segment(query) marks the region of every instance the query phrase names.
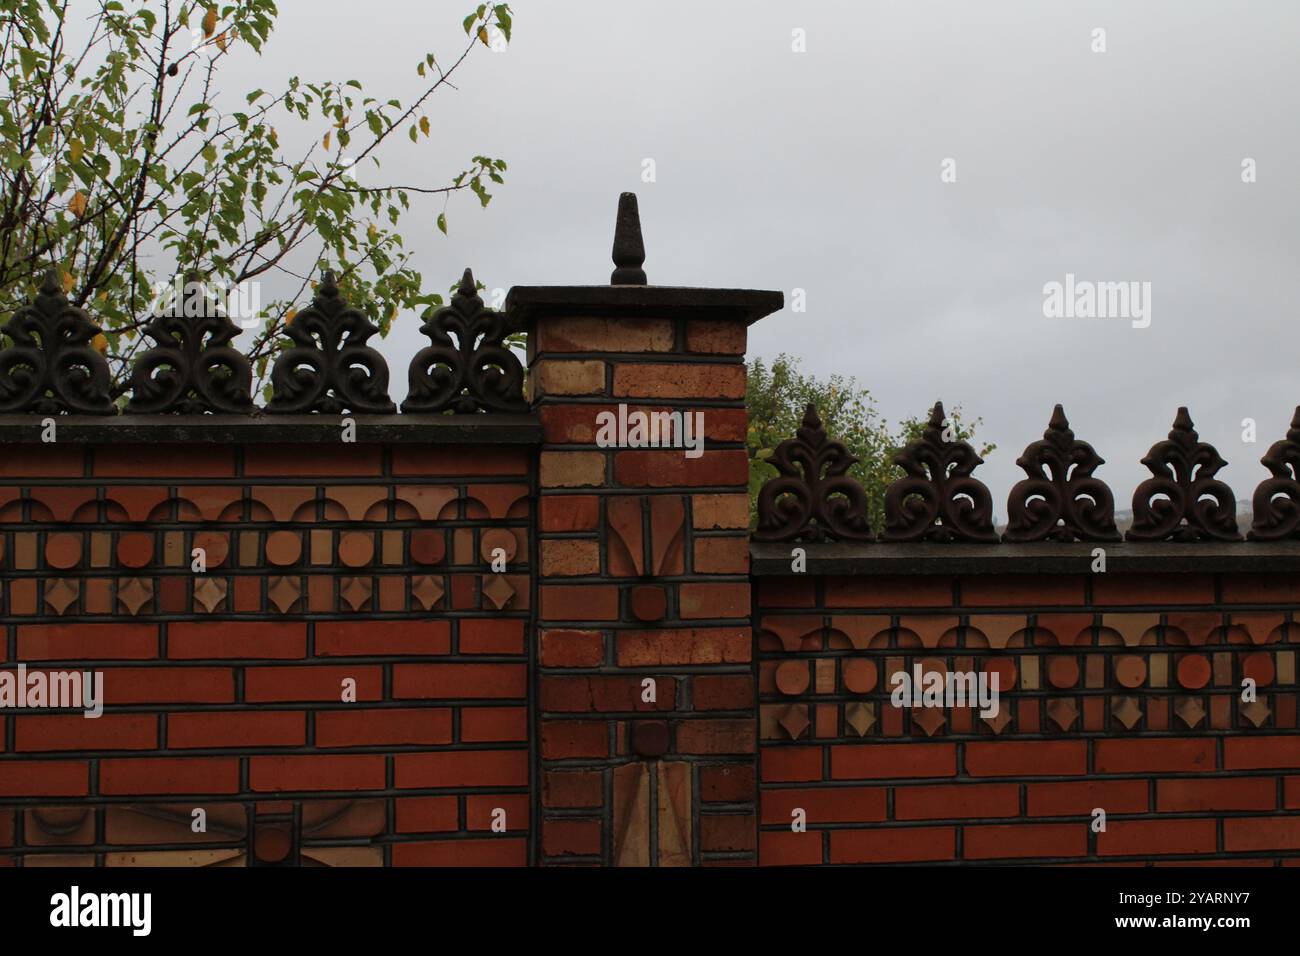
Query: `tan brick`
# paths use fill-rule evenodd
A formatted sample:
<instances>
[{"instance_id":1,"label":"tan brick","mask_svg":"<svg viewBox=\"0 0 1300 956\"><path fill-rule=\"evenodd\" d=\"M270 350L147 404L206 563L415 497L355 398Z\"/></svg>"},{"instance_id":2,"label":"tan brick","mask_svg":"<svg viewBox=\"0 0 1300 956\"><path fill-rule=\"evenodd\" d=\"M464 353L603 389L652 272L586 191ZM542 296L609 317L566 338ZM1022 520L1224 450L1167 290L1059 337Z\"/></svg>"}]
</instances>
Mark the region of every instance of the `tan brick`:
<instances>
[{"instance_id":1,"label":"tan brick","mask_svg":"<svg viewBox=\"0 0 1300 956\"><path fill-rule=\"evenodd\" d=\"M739 364L660 364L656 363L634 364L617 364L614 369L613 394L618 397L673 398L706 397L711 398L743 398L745 394L745 367Z\"/></svg>"},{"instance_id":2,"label":"tan brick","mask_svg":"<svg viewBox=\"0 0 1300 956\"><path fill-rule=\"evenodd\" d=\"M749 527L749 500L747 494L701 494L692 496L693 526L698 529L744 529Z\"/></svg>"},{"instance_id":3,"label":"tan brick","mask_svg":"<svg viewBox=\"0 0 1300 956\"><path fill-rule=\"evenodd\" d=\"M697 573L710 574L743 574L749 571L748 544L748 537L727 537L723 538L696 538L694 549L694 569Z\"/></svg>"},{"instance_id":4,"label":"tan brick","mask_svg":"<svg viewBox=\"0 0 1300 956\"><path fill-rule=\"evenodd\" d=\"M720 354L744 354L746 349L747 329L743 322L732 320L695 320L687 323L687 348L689 352Z\"/></svg>"},{"instance_id":5,"label":"tan brick","mask_svg":"<svg viewBox=\"0 0 1300 956\"><path fill-rule=\"evenodd\" d=\"M605 385L605 366L603 362L593 360L581 361L563 361L546 360L539 362L531 379L535 397L546 395L594 395L603 393Z\"/></svg>"},{"instance_id":6,"label":"tan brick","mask_svg":"<svg viewBox=\"0 0 1300 956\"><path fill-rule=\"evenodd\" d=\"M667 319L609 319L594 317L544 318L538 325L538 349L543 352L663 352L671 351L674 345L673 323Z\"/></svg>"},{"instance_id":7,"label":"tan brick","mask_svg":"<svg viewBox=\"0 0 1300 956\"><path fill-rule=\"evenodd\" d=\"M568 576L599 574L599 543L595 540L562 539L541 541L541 562L542 574L546 576Z\"/></svg>"},{"instance_id":8,"label":"tan brick","mask_svg":"<svg viewBox=\"0 0 1300 956\"><path fill-rule=\"evenodd\" d=\"M606 456L600 452L581 452L547 451L540 455L540 482L543 487L577 487L600 486L605 483Z\"/></svg>"}]
</instances>

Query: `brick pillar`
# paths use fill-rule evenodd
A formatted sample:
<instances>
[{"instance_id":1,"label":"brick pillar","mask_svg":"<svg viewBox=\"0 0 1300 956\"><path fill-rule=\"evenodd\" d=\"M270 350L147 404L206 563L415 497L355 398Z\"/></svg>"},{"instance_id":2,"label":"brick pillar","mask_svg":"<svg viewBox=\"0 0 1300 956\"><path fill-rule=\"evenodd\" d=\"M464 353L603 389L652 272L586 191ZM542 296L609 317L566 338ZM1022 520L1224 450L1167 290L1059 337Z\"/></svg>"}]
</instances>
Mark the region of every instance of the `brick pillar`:
<instances>
[{"instance_id":1,"label":"brick pillar","mask_svg":"<svg viewBox=\"0 0 1300 956\"><path fill-rule=\"evenodd\" d=\"M537 709L539 818L542 822L538 862L622 865L695 865L717 861L753 862L755 853L755 717L751 649L744 358L747 324L782 307L780 292L647 286L634 195L623 194L616 233L614 285L512 288L506 309L529 328L531 391L545 431L540 464ZM628 412L703 412L704 449L689 459L682 448L601 447L599 414L617 414L621 402Z\"/></svg>"}]
</instances>

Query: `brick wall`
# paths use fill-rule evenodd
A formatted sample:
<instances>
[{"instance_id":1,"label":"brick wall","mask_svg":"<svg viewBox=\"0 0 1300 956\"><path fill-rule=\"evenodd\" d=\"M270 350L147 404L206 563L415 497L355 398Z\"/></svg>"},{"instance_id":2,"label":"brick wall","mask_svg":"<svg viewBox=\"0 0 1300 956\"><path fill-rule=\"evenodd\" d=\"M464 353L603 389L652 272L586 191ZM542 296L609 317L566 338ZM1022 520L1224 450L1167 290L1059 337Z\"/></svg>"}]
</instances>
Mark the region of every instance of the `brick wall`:
<instances>
[{"instance_id":1,"label":"brick wall","mask_svg":"<svg viewBox=\"0 0 1300 956\"><path fill-rule=\"evenodd\" d=\"M308 865L525 864L530 833L527 622L530 609L530 448L404 444L9 445L0 461L0 668L102 670L107 704L97 720L69 711L0 711L0 863L93 865L297 863ZM504 574L488 567L496 547L508 557ZM207 833L193 831L194 808L207 812ZM191 569L195 547L206 554L206 573ZM346 680L355 681L355 703L343 700ZM497 809L506 811L497 833L491 826Z\"/></svg>"},{"instance_id":2,"label":"brick wall","mask_svg":"<svg viewBox=\"0 0 1300 956\"><path fill-rule=\"evenodd\" d=\"M766 576L757 582L756 630L761 750L761 864L968 862L1297 864L1300 860L1300 739L1297 729L1296 651L1300 649L1300 579L1295 574L1083 574L1079 575ZM966 708L899 708L890 704L891 674L919 664L925 669L997 672L1002 690L1000 714L988 720ZM1257 681L1257 702L1242 701L1242 679ZM792 812L805 811L807 832L792 832ZM1105 833L1091 827L1095 808L1106 810Z\"/></svg>"}]
</instances>

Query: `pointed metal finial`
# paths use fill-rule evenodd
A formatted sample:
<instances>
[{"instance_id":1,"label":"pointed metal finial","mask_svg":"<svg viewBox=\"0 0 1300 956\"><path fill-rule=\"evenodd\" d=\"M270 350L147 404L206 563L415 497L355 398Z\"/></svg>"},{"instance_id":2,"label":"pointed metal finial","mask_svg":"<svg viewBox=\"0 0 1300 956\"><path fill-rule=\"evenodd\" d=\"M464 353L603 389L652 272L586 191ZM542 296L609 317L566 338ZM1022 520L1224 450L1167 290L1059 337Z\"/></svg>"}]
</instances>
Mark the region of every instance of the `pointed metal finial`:
<instances>
[{"instance_id":1,"label":"pointed metal finial","mask_svg":"<svg viewBox=\"0 0 1300 956\"><path fill-rule=\"evenodd\" d=\"M611 274L611 285L646 285L648 281L645 271L641 267L645 259L645 254L636 195L630 192L625 192L620 195L613 246L612 258L616 267Z\"/></svg>"}]
</instances>

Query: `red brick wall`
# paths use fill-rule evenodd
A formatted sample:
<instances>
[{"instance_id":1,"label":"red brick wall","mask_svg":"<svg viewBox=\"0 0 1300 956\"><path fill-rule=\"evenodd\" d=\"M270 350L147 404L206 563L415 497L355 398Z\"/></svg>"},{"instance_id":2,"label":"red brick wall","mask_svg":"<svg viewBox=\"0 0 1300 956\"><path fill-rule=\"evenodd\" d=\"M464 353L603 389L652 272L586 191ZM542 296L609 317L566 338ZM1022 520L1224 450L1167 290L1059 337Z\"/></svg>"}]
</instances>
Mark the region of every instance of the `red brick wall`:
<instances>
[{"instance_id":1,"label":"red brick wall","mask_svg":"<svg viewBox=\"0 0 1300 956\"><path fill-rule=\"evenodd\" d=\"M1296 652L1300 649L1300 580L1293 575L1098 574L1090 577L1011 576L765 577L756 586L760 749L761 864L971 862L1296 864L1300 859L1300 738L1297 732ZM987 721L965 708L911 710L892 706L890 675L920 662L927 668L1000 672L1003 713ZM1258 703L1244 703L1240 694L1245 676L1258 682ZM1106 832L1092 832L1093 808L1106 810ZM792 832L792 811L806 812L806 832Z\"/></svg>"},{"instance_id":2,"label":"red brick wall","mask_svg":"<svg viewBox=\"0 0 1300 956\"><path fill-rule=\"evenodd\" d=\"M0 667L102 670L108 706L98 720L67 712L5 710L0 716L0 864L298 863L307 864L525 864L530 834L529 756L530 448L399 445L7 446L0 462ZM503 575L487 566L496 546L510 556ZM192 573L191 550L205 548L208 572ZM192 810L207 811L207 833L192 832ZM345 678L356 680L356 703L341 700ZM492 832L492 814L504 809L506 832Z\"/></svg>"}]
</instances>

